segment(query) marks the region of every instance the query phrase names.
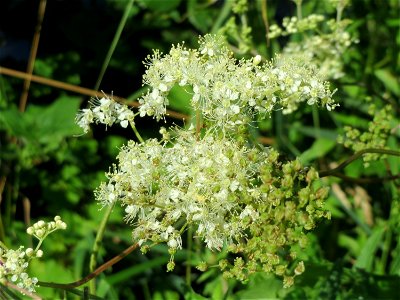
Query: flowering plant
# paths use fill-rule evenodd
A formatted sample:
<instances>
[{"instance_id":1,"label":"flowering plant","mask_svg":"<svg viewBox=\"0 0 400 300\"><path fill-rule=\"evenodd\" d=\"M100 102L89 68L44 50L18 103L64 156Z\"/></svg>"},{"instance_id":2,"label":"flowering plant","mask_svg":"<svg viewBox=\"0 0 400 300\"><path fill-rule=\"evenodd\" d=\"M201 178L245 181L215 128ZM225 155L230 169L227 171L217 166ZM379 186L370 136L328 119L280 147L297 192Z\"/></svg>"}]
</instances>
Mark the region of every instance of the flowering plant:
<instances>
[{"instance_id":1,"label":"flowering plant","mask_svg":"<svg viewBox=\"0 0 400 300\"><path fill-rule=\"evenodd\" d=\"M201 240L209 250L220 251L224 249L234 254L233 260L223 259L218 263L225 276L246 281L249 275L258 271L272 272L283 277L285 286L292 286L294 277L304 272L304 263L296 260L298 250L307 246L306 233L314 228L319 219L330 216L323 206L328 190L318 185L318 174L313 168L305 169L298 160L286 162L281 161L277 151L248 143L246 133L242 134L240 140L235 132L238 126L246 128L256 113L265 117L274 109L282 109L287 113L292 111L302 102L312 105L321 103L330 110L336 106L327 82L321 82L310 68L291 60L269 62L262 65L259 57L248 60L235 61L221 37L207 35L199 40L200 46L198 50L188 49L180 45L172 47L170 53L164 56L157 51L148 59L144 82L151 88L140 100L141 105L137 114L153 116L159 120L165 116L168 91L176 84L183 86L192 94L191 106L202 115L196 119L197 124L187 129L178 129L169 134L163 129L163 140L150 139L145 141L138 135L139 143L131 141L119 151L118 162L107 175L109 181L104 183L95 191L96 199L104 206L111 206L119 202L125 209L125 220L133 226L132 238L147 252L150 244L167 243L171 257L167 269L172 270L175 264L173 258L177 250L182 249L182 236L185 231L192 230L194 238ZM87 132L89 122L100 122L110 126L118 120L124 128L128 121L134 129L134 114L121 105L108 98L98 100L99 105L81 111L77 118L78 124ZM201 262L197 268L204 270L208 267L206 262ZM200 130L199 122L204 122L205 128Z\"/></svg>"}]
</instances>

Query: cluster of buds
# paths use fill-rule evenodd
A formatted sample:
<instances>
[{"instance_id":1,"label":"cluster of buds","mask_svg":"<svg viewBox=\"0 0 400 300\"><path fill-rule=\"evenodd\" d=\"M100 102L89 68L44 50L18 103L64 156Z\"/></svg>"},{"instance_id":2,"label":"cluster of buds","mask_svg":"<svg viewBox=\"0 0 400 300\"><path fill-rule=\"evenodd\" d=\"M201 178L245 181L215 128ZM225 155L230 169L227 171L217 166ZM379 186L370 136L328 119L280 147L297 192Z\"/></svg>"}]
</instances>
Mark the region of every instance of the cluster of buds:
<instances>
[{"instance_id":1,"label":"cluster of buds","mask_svg":"<svg viewBox=\"0 0 400 300\"><path fill-rule=\"evenodd\" d=\"M53 221L49 222L45 222L41 220L37 222L33 225L27 228L26 232L30 235L34 235L33 236L40 240L43 240L48 235L53 232L59 229L65 230L67 226L65 222L62 221L60 216L56 216Z\"/></svg>"},{"instance_id":2,"label":"cluster of buds","mask_svg":"<svg viewBox=\"0 0 400 300\"><path fill-rule=\"evenodd\" d=\"M391 130L396 125L392 124L393 116L391 113L392 109L391 105L386 105L382 108L378 107L374 104L370 104L368 108L368 113L373 119L368 124L368 130L360 130L357 128L350 126L344 126L345 134L338 137L338 142L343 144L346 148L350 148L357 152L369 148L384 149L387 145L387 141L390 135ZM363 157L365 167L369 166L370 162L384 157L384 155L376 153L366 153Z\"/></svg>"},{"instance_id":3,"label":"cluster of buds","mask_svg":"<svg viewBox=\"0 0 400 300\"><path fill-rule=\"evenodd\" d=\"M17 285L21 290L29 292L34 292L38 281L36 277L31 278L28 274L28 270L30 259L39 258L43 256L43 251L39 249L44 239L51 233L59 229L66 229L67 225L63 222L59 216L56 216L53 221L47 223L41 220L28 228L27 229L27 233L36 237L39 241L39 242L35 249L31 248L24 249L23 245L16 250L4 248L5 246L0 247L0 282L4 282L7 281Z\"/></svg>"}]
</instances>

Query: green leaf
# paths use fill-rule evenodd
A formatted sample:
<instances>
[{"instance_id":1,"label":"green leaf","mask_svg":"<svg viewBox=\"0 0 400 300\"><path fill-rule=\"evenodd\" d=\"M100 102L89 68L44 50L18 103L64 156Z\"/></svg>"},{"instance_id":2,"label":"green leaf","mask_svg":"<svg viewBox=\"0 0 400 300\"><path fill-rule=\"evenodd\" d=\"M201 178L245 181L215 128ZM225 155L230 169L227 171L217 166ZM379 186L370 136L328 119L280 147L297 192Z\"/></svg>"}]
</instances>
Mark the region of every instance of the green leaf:
<instances>
[{"instance_id":1,"label":"green leaf","mask_svg":"<svg viewBox=\"0 0 400 300\"><path fill-rule=\"evenodd\" d=\"M191 95L186 91L191 88L189 87L182 87L178 85L175 85L170 91L168 96L169 102L169 108L189 115L193 113L192 107L190 103L191 97Z\"/></svg>"},{"instance_id":2,"label":"green leaf","mask_svg":"<svg viewBox=\"0 0 400 300\"><path fill-rule=\"evenodd\" d=\"M347 114L342 113L332 112L332 115L336 121L340 122L344 125L347 125L352 126L357 128L368 129L368 125L370 120L367 120L363 118L359 117L355 115Z\"/></svg>"},{"instance_id":3,"label":"green leaf","mask_svg":"<svg viewBox=\"0 0 400 300\"><path fill-rule=\"evenodd\" d=\"M214 22L214 15L210 9L205 8L204 3L202 6L201 1L197 0L188 0L187 3L187 9L189 20L193 25L195 27L203 33L207 33L213 24Z\"/></svg>"},{"instance_id":4,"label":"green leaf","mask_svg":"<svg viewBox=\"0 0 400 300\"><path fill-rule=\"evenodd\" d=\"M246 290L241 291L236 294L241 299L255 299L259 300L276 299L278 298L278 293L282 288L282 280L278 279L272 275L267 275L263 273L256 273L252 278Z\"/></svg>"},{"instance_id":5,"label":"green leaf","mask_svg":"<svg viewBox=\"0 0 400 300\"><path fill-rule=\"evenodd\" d=\"M161 291L155 291L152 298L154 300L179 300L180 298L180 294L175 291L167 290L163 290Z\"/></svg>"},{"instance_id":6,"label":"green leaf","mask_svg":"<svg viewBox=\"0 0 400 300\"><path fill-rule=\"evenodd\" d=\"M163 12L168 12L178 7L181 1L182 0L167 0L169 1L161 0L139 0L138 2L147 8L154 11Z\"/></svg>"},{"instance_id":7,"label":"green leaf","mask_svg":"<svg viewBox=\"0 0 400 300\"><path fill-rule=\"evenodd\" d=\"M398 79L389 70L385 69L377 69L379 70L375 70L374 74L384 85L387 89L397 96L400 96L400 87Z\"/></svg>"},{"instance_id":8,"label":"green leaf","mask_svg":"<svg viewBox=\"0 0 400 300\"><path fill-rule=\"evenodd\" d=\"M362 249L360 254L357 259L355 265L354 263L354 267L362 269L364 269L369 272L371 272L372 271L373 263L375 256L375 254L378 249L381 245L385 229L384 227L380 227L373 231L373 232L367 241Z\"/></svg>"},{"instance_id":9,"label":"green leaf","mask_svg":"<svg viewBox=\"0 0 400 300\"><path fill-rule=\"evenodd\" d=\"M313 160L317 158L322 157L332 149L333 149L336 144L336 142L332 140L328 139L321 138L314 141L313 145L307 150L302 153L299 158L302 163L306 164Z\"/></svg>"},{"instance_id":10,"label":"green leaf","mask_svg":"<svg viewBox=\"0 0 400 300\"><path fill-rule=\"evenodd\" d=\"M141 274L155 267L157 267L163 265L167 263L169 259L169 257L165 256L164 257L160 257L154 258L145 262L125 269L119 272L114 274L107 277L107 282L111 285L112 285L125 281L129 280L134 276Z\"/></svg>"},{"instance_id":11,"label":"green leaf","mask_svg":"<svg viewBox=\"0 0 400 300\"><path fill-rule=\"evenodd\" d=\"M338 140L337 139L337 133L335 130L329 129L320 128L317 130L316 128L309 126L302 126L298 124L297 124L291 127L291 129L293 129L304 134L305 135L313 137L316 139L318 138L322 138L334 141Z\"/></svg>"}]
</instances>

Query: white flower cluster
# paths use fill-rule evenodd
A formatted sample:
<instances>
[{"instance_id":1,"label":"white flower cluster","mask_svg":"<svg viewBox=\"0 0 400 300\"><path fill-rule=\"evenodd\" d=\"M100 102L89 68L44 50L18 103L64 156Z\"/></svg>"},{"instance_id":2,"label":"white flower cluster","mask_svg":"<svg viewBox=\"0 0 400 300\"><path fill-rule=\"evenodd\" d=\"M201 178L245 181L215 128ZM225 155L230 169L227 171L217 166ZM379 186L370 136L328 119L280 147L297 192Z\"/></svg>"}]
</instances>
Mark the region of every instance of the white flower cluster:
<instances>
[{"instance_id":1,"label":"white flower cluster","mask_svg":"<svg viewBox=\"0 0 400 300\"><path fill-rule=\"evenodd\" d=\"M337 79L344 76L343 69L343 63L342 54L349 48L353 41L349 33L339 28L344 26L336 24L335 20L331 20L326 23L330 27L330 32L322 34L319 34L308 37L300 43L296 42L291 42L284 48L282 56L289 56L293 59L302 59L310 64L315 66L318 70L318 75L324 79Z\"/></svg>"},{"instance_id":2,"label":"white flower cluster","mask_svg":"<svg viewBox=\"0 0 400 300\"><path fill-rule=\"evenodd\" d=\"M271 39L281 36L287 36L296 33L302 33L306 31L311 31L307 35L303 34L300 42L298 41L289 42L283 50L282 57L290 57L295 60L304 62L311 66L314 66L318 75L321 80L336 79L343 77L343 61L342 56L350 46L355 41L345 29L349 22L348 20L340 20L341 13L348 4L349 0L330 0L331 4L336 7L338 15L336 19L332 19L323 23L324 27L320 26L325 19L323 15L312 14L300 20L296 17L284 18L282 28L275 24L271 25L268 35Z\"/></svg>"},{"instance_id":3,"label":"white flower cluster","mask_svg":"<svg viewBox=\"0 0 400 300\"><path fill-rule=\"evenodd\" d=\"M24 251L22 246L18 250L5 250L0 247L0 281L5 280L9 281L16 284L20 288L31 292L35 292L35 286L39 280L36 277L30 278L27 272L28 264L29 259L35 255L39 257L43 254L40 252L35 254L33 249L29 248Z\"/></svg>"},{"instance_id":4,"label":"white flower cluster","mask_svg":"<svg viewBox=\"0 0 400 300\"><path fill-rule=\"evenodd\" d=\"M162 55L156 50L146 63L147 70L144 76L144 83L149 85L151 90L139 100L141 106L139 110L141 116L148 115L160 119L165 115L169 92L176 84L188 89L192 88L192 95L191 104L195 110L200 110L204 118L223 128L240 125L254 113L259 113L265 116L275 109L282 108L285 113L289 113L296 109L301 102L306 102L310 105L319 104L325 106L330 110L336 106L332 98L333 93L329 88L329 83L320 79L315 68L310 67L301 60L277 58L271 62L262 65L257 63L260 59L243 59L238 61L234 58L221 37L210 35L200 38L200 49L188 49L181 45L173 46L168 55Z\"/></svg>"},{"instance_id":5,"label":"white flower cluster","mask_svg":"<svg viewBox=\"0 0 400 300\"><path fill-rule=\"evenodd\" d=\"M125 129L129 124L134 122L134 113L125 105L120 104L116 102L112 99L106 96L99 99L92 99L90 102L90 107L82 110L77 114L76 118L76 122L84 131L86 134L90 129L90 123L101 123L107 126L111 126L115 123L119 123Z\"/></svg>"},{"instance_id":6,"label":"white flower cluster","mask_svg":"<svg viewBox=\"0 0 400 300\"><path fill-rule=\"evenodd\" d=\"M125 206L126 220L133 224L133 239L141 244L147 241L164 242L172 249L180 249L182 245L181 234L187 226L194 226L196 237L202 239L209 249L221 249L225 242L240 239L246 226L239 221L246 219L257 220L258 214L251 205L261 195L255 191L252 183L259 163L266 160L268 153L259 151L252 156L258 161L249 160L250 150L237 146L233 141L207 136L200 140L196 140L192 132L181 132L180 136L175 139L171 148L161 144L156 140L152 139L140 144L131 141L123 148L118 156L119 163L108 176L108 183L103 183L95 192L97 200L108 206L116 200Z\"/></svg>"},{"instance_id":7,"label":"white flower cluster","mask_svg":"<svg viewBox=\"0 0 400 300\"><path fill-rule=\"evenodd\" d=\"M27 228L27 233L36 237L39 241L36 249L28 248L24 251L23 245L16 250L0 248L0 281L6 280L15 284L20 288L33 293L38 280L37 278L30 278L27 272L30 260L34 258L39 258L43 256L43 251L39 249L44 239L51 233L59 229L65 230L67 226L66 223L62 221L60 216L56 216L53 221L47 223L41 220L37 222L33 225Z\"/></svg>"}]
</instances>

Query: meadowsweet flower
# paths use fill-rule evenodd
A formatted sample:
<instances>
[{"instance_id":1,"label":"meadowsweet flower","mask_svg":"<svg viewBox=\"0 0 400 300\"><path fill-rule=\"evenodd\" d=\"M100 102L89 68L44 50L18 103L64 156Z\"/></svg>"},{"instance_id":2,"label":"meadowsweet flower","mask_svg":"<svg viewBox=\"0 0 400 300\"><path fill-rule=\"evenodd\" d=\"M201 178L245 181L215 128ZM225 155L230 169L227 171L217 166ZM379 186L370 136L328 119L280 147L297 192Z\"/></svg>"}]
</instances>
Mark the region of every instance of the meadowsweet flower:
<instances>
[{"instance_id":1,"label":"meadowsweet flower","mask_svg":"<svg viewBox=\"0 0 400 300\"><path fill-rule=\"evenodd\" d=\"M139 100L141 106L139 110L141 116L152 116L159 120L165 115L169 91L176 84L192 87L192 95L191 104L195 110L200 110L206 121L217 127L229 130L243 123L253 115L258 113L264 116L269 115L274 109L282 108L285 113L291 113L303 102L313 105L321 105L333 110L335 106L332 97L333 93L329 88L329 83L321 81L315 68L309 66L301 60L280 57L261 65L261 57L257 56L251 59L235 60L220 36L207 35L199 40L199 49L188 49L181 45L173 46L169 53L164 55L157 51L147 58L146 65L147 70L143 78L143 83L150 86L150 91Z\"/></svg>"},{"instance_id":2,"label":"meadowsweet flower","mask_svg":"<svg viewBox=\"0 0 400 300\"><path fill-rule=\"evenodd\" d=\"M90 107L82 110L77 114L76 118L76 122L84 131L86 134L90 129L90 124L95 123L101 123L107 126L111 126L115 123L119 123L125 129L129 124L129 122L134 122L134 113L125 105L120 104L116 102L112 99L106 96L99 99L92 99L90 102Z\"/></svg>"},{"instance_id":3,"label":"meadowsweet flower","mask_svg":"<svg viewBox=\"0 0 400 300\"><path fill-rule=\"evenodd\" d=\"M303 34L301 42L297 41L288 43L283 50L282 57L291 57L295 60L304 62L315 67L318 77L323 80L332 79L337 79L344 76L342 56L352 43L357 42L345 30L350 20L333 19L326 21L324 16L316 14L311 14L299 20L298 17L284 18L282 28L275 24L271 24L268 36L272 39L281 36L287 36L296 33ZM349 1L345 0L331 0L331 4L335 6L338 12L343 10ZM323 23L327 25L327 29L320 27ZM307 35L302 33L309 31Z\"/></svg>"},{"instance_id":4,"label":"meadowsweet flower","mask_svg":"<svg viewBox=\"0 0 400 300\"><path fill-rule=\"evenodd\" d=\"M0 248L0 280L7 280L17 285L17 286L30 292L35 292L35 287L38 281L36 277L31 278L27 273L27 271L29 264L29 255L27 254L32 251L24 251L24 247L21 247L16 250L11 249L7 250Z\"/></svg>"},{"instance_id":5,"label":"meadowsweet flower","mask_svg":"<svg viewBox=\"0 0 400 300\"><path fill-rule=\"evenodd\" d=\"M277 161L277 152L271 149L252 149L241 146L233 140L226 138L216 138L208 131L202 139L196 138L194 132L178 130L170 140L171 145L151 139L139 144L132 141L122 148L117 158L119 163L107 174L108 182L102 183L95 193L96 199L103 205L110 205L115 202L125 207L125 220L133 226L132 234L133 240L144 246L146 242L165 243L173 253L182 248L182 233L185 228L192 227L195 237L203 242L206 247L214 251L219 251L231 244L235 253L241 253L252 258L238 269L225 267L225 273L242 280L257 269L253 266L268 259L262 253L279 256L279 261L270 267L271 271L287 267L287 262L277 253L285 253L293 244L300 243L304 246L305 231L313 229L320 218L327 216L321 204L326 194L313 189L314 181L318 180L317 174L313 169L305 174L300 172L301 168L299 161L282 164Z\"/></svg>"}]
</instances>

